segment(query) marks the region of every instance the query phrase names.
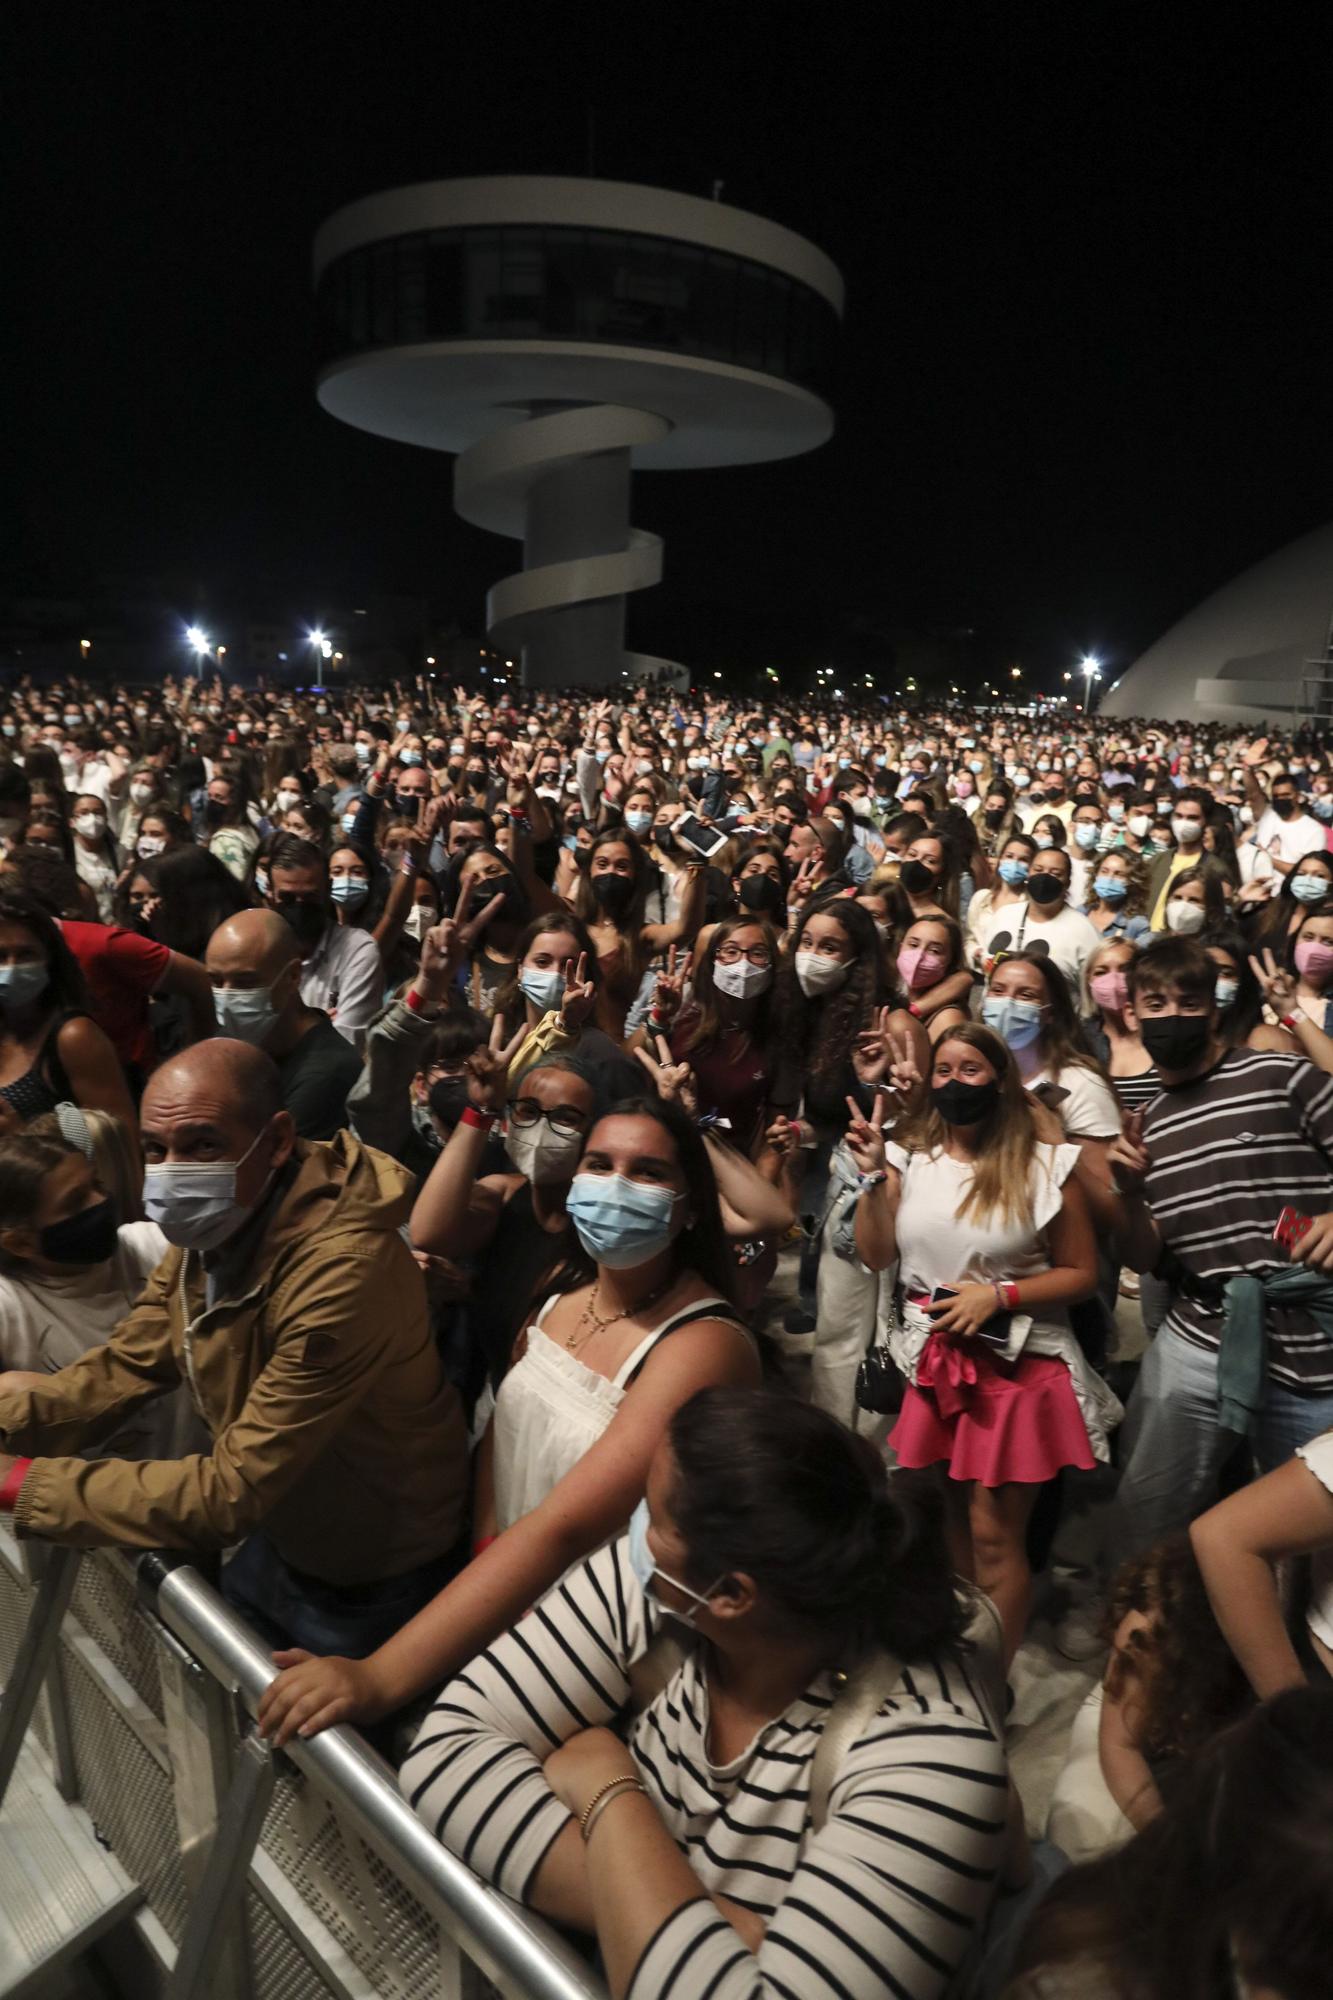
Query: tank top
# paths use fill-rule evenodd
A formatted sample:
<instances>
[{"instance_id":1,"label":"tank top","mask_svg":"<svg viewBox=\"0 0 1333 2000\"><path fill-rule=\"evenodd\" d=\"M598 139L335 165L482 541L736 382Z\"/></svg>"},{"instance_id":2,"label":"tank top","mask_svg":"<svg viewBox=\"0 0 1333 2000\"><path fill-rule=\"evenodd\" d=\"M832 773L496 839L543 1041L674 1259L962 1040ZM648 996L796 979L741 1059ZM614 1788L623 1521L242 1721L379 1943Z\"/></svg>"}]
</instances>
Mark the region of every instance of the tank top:
<instances>
[{"instance_id":1,"label":"tank top","mask_svg":"<svg viewBox=\"0 0 1333 2000\"><path fill-rule=\"evenodd\" d=\"M58 1103L72 1099L73 1094L57 1050L58 1035L70 1019L82 1018L75 1009L59 1012L50 1024L33 1064L26 1072L0 1088L0 1096L24 1123L55 1110Z\"/></svg>"},{"instance_id":2,"label":"tank top","mask_svg":"<svg viewBox=\"0 0 1333 2000\"><path fill-rule=\"evenodd\" d=\"M493 1469L497 1527L502 1531L537 1506L607 1430L636 1376L657 1344L678 1327L705 1317L723 1318L753 1344L753 1336L722 1297L709 1297L679 1309L643 1337L612 1379L594 1372L545 1332L542 1322L563 1294L550 1294L529 1331L525 1353L508 1372L496 1397L493 1421Z\"/></svg>"}]
</instances>

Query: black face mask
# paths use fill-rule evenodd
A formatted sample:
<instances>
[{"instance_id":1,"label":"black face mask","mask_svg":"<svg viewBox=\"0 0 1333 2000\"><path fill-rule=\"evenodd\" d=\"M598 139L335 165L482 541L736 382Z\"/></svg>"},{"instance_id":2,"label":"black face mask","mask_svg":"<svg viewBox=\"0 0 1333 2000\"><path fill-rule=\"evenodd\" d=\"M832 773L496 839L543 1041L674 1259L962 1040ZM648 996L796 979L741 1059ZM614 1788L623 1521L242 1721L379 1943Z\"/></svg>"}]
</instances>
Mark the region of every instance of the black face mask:
<instances>
[{"instance_id":1,"label":"black face mask","mask_svg":"<svg viewBox=\"0 0 1333 2000\"><path fill-rule=\"evenodd\" d=\"M1008 808L1001 807L997 809L986 809L983 814L984 822L988 829L995 831L1001 826L1008 815Z\"/></svg>"},{"instance_id":2,"label":"black face mask","mask_svg":"<svg viewBox=\"0 0 1333 2000\"><path fill-rule=\"evenodd\" d=\"M738 899L744 909L776 916L784 911L785 901L781 886L776 878L768 874L761 873L745 877L738 883Z\"/></svg>"},{"instance_id":3,"label":"black face mask","mask_svg":"<svg viewBox=\"0 0 1333 2000\"><path fill-rule=\"evenodd\" d=\"M468 908L468 916L475 919L497 895L501 897L500 907L495 912L492 922L522 923L526 921L527 909L526 900L513 884L498 877L476 884L471 893Z\"/></svg>"},{"instance_id":4,"label":"black face mask","mask_svg":"<svg viewBox=\"0 0 1333 2000\"><path fill-rule=\"evenodd\" d=\"M605 873L591 878L592 893L601 910L613 918L623 916L628 909L634 895L634 885L631 878L611 873Z\"/></svg>"},{"instance_id":5,"label":"black face mask","mask_svg":"<svg viewBox=\"0 0 1333 2000\"><path fill-rule=\"evenodd\" d=\"M1273 808L1279 816L1286 818L1294 815L1297 809L1297 802L1295 798L1275 798L1272 801Z\"/></svg>"},{"instance_id":6,"label":"black face mask","mask_svg":"<svg viewBox=\"0 0 1333 2000\"><path fill-rule=\"evenodd\" d=\"M205 802L204 813L206 824L212 827L220 827L225 819L229 808L222 802L208 797Z\"/></svg>"},{"instance_id":7,"label":"black face mask","mask_svg":"<svg viewBox=\"0 0 1333 2000\"><path fill-rule=\"evenodd\" d=\"M1066 886L1060 878L1052 874L1043 872L1030 875L1026 887L1031 900L1041 906L1050 906L1060 901L1066 895Z\"/></svg>"},{"instance_id":8,"label":"black face mask","mask_svg":"<svg viewBox=\"0 0 1333 2000\"><path fill-rule=\"evenodd\" d=\"M395 809L400 815L415 820L424 794L397 791L394 798Z\"/></svg>"},{"instance_id":9,"label":"black face mask","mask_svg":"<svg viewBox=\"0 0 1333 2000\"><path fill-rule=\"evenodd\" d=\"M934 883L934 877L929 867L918 859L909 859L901 865L899 878L903 887L909 894L922 895L929 891Z\"/></svg>"},{"instance_id":10,"label":"black face mask","mask_svg":"<svg viewBox=\"0 0 1333 2000\"><path fill-rule=\"evenodd\" d=\"M1209 1016L1180 1015L1157 1017L1140 1015L1139 1020L1140 1037L1155 1065L1166 1070L1175 1071L1190 1069L1202 1059L1208 1048L1212 1032Z\"/></svg>"},{"instance_id":11,"label":"black face mask","mask_svg":"<svg viewBox=\"0 0 1333 2000\"><path fill-rule=\"evenodd\" d=\"M445 1076L437 1079L430 1087L428 1094L429 1109L441 1123L451 1128L457 1125L464 1110L470 1101L468 1093L468 1079L464 1076Z\"/></svg>"},{"instance_id":12,"label":"black face mask","mask_svg":"<svg viewBox=\"0 0 1333 2000\"><path fill-rule=\"evenodd\" d=\"M280 904L279 912L292 930L303 949L303 955L307 955L319 941L329 920L322 903L297 902Z\"/></svg>"},{"instance_id":13,"label":"black face mask","mask_svg":"<svg viewBox=\"0 0 1333 2000\"><path fill-rule=\"evenodd\" d=\"M105 1262L115 1253L118 1240L118 1216L115 1203L108 1198L69 1217L49 1225L39 1232L38 1242L41 1256L50 1262L69 1265L93 1265Z\"/></svg>"},{"instance_id":14,"label":"black face mask","mask_svg":"<svg viewBox=\"0 0 1333 2000\"><path fill-rule=\"evenodd\" d=\"M959 1079L952 1079L942 1085L931 1087L931 1098L934 1108L947 1124L965 1126L975 1125L990 1115L998 1102L1000 1086L996 1078L980 1084L971 1084Z\"/></svg>"},{"instance_id":15,"label":"black face mask","mask_svg":"<svg viewBox=\"0 0 1333 2000\"><path fill-rule=\"evenodd\" d=\"M427 762L434 769L441 769L446 765L448 754L443 748L427 751Z\"/></svg>"}]
</instances>

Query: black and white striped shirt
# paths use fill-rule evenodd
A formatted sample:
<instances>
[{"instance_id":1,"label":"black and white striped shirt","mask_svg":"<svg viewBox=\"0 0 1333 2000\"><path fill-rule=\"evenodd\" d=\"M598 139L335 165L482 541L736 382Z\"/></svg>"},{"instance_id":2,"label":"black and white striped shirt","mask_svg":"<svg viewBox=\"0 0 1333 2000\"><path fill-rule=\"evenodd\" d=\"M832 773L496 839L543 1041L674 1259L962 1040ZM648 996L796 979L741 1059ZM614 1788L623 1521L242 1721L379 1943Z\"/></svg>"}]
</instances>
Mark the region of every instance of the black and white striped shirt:
<instances>
[{"instance_id":1,"label":"black and white striped shirt","mask_svg":"<svg viewBox=\"0 0 1333 2000\"><path fill-rule=\"evenodd\" d=\"M1311 1215L1333 1210L1333 1079L1298 1057L1239 1048L1197 1081L1161 1092L1145 1111L1144 1144L1152 1162L1146 1184L1147 1201L1164 1243L1190 1276L1211 1282L1212 1297L1193 1296L1188 1281L1175 1297L1165 1325L1193 1344L1217 1350L1224 1324L1219 1287L1240 1272L1260 1276L1288 1265L1287 1253L1273 1241L1273 1230L1285 1205ZM1333 1389L1333 1343L1300 1308L1268 1308L1269 1375L1285 1387L1312 1393Z\"/></svg>"},{"instance_id":2,"label":"black and white striped shirt","mask_svg":"<svg viewBox=\"0 0 1333 2000\"><path fill-rule=\"evenodd\" d=\"M942 1993L988 1906L1004 1843L1006 1761L962 1663L913 1665L839 1769L825 1826L814 1835L809 1814L810 1767L834 1693L827 1674L763 1730L733 1764L717 1767L708 1758L708 1697L701 1657L696 1651L626 1732L649 1795L706 1890L758 1911L768 1924L761 1951L753 1957L705 1894L674 1912L647 1945L631 1983L629 2000L758 2000L931 2000ZM634 1579L622 1539L583 1562L526 1618L444 1689L399 1774L403 1792L430 1829L482 1877L521 1900L549 1846L570 1819L542 1776L542 1759L581 1728L612 1723L627 1702L629 1664L644 1653L661 1615Z\"/></svg>"}]
</instances>

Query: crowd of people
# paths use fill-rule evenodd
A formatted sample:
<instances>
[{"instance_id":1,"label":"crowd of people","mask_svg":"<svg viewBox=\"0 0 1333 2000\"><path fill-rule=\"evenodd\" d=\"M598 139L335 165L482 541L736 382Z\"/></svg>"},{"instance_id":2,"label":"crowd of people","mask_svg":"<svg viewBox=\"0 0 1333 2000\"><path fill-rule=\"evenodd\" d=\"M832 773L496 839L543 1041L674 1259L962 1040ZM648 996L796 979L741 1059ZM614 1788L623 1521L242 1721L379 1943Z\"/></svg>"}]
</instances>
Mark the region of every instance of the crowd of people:
<instances>
[{"instance_id":1,"label":"crowd of people","mask_svg":"<svg viewBox=\"0 0 1333 2000\"><path fill-rule=\"evenodd\" d=\"M395 1756L412 1807L484 1879L593 1940L616 1996L747 1995L1298 2000L1333 1991L1333 762L1318 737L1039 711L744 700L647 686L601 693L408 685L297 691L190 681L107 689L77 680L0 690L0 1505L24 1537L189 1551L275 1648L258 1724L273 1746L349 1721ZM1026 1636L1054 1527L1092 1480L1113 1488L1097 1577L1106 1669L1077 1717L1049 1816L1033 1826L1006 1758L1007 1673Z\"/></svg>"}]
</instances>

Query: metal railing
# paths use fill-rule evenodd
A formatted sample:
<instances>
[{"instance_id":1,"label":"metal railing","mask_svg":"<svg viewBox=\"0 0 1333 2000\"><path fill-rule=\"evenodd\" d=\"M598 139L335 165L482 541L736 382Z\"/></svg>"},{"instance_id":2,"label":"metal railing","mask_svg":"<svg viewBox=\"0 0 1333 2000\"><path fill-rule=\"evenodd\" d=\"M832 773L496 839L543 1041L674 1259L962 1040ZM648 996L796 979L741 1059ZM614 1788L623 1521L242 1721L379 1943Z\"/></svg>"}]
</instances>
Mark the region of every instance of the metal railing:
<instances>
[{"instance_id":1,"label":"metal railing","mask_svg":"<svg viewBox=\"0 0 1333 2000\"><path fill-rule=\"evenodd\" d=\"M496 1990L508 2000L605 2000L605 1990L586 1962L553 1928L488 1887L438 1843L400 1797L392 1770L353 1729L338 1726L274 1754L252 1728L253 1712L276 1670L258 1637L194 1568L170 1560L47 1548L27 1562L7 1530L0 1532L0 1801L30 1724L64 1799L80 1804L146 1899L140 1943L156 1960L154 1985L171 2000L424 2000Z\"/></svg>"}]
</instances>

